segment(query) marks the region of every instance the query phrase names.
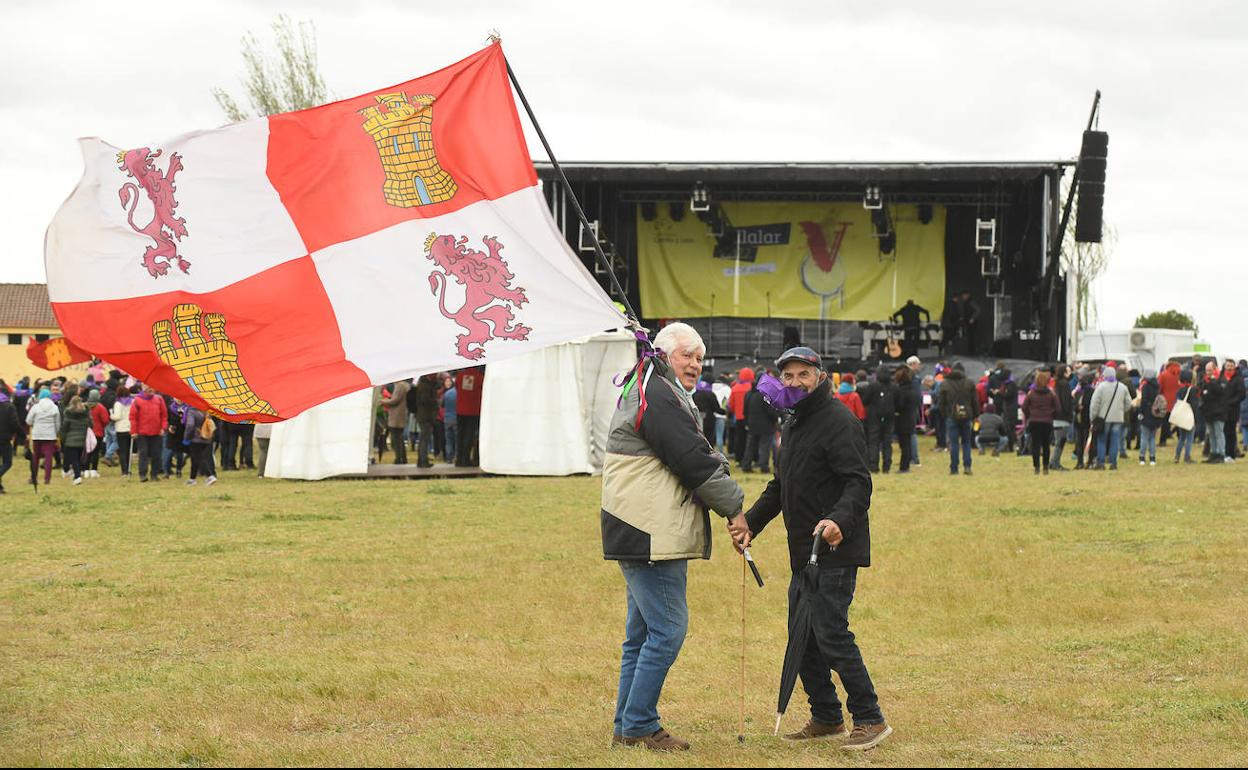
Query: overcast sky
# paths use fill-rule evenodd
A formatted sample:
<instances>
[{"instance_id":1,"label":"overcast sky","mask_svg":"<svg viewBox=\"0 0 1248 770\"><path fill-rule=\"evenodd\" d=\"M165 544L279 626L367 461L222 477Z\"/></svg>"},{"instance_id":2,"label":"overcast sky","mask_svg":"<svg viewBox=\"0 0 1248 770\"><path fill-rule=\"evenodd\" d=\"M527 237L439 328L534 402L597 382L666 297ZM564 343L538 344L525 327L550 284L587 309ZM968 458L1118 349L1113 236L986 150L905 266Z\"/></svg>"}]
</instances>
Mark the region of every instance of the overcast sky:
<instances>
[{"instance_id":1,"label":"overcast sky","mask_svg":"<svg viewBox=\"0 0 1248 770\"><path fill-rule=\"evenodd\" d=\"M43 282L42 232L82 172L76 136L98 136L117 146L139 146L225 121L210 92L217 85L241 96L239 38L250 29L268 40L268 25L280 11L316 23L322 72L336 97L352 96L430 72L478 50L491 29L500 30L511 62L561 160L1042 160L1075 157L1095 88L1104 91L1101 127L1111 133L1105 217L1120 233L1110 268L1095 292L1103 327L1128 327L1138 313L1172 307L1192 314L1217 351L1248 357L1244 215L1248 210L1244 141L1248 136L1248 2L926 2L877 4L830 2L397 2L95 2L0 2L0 281Z\"/></svg>"}]
</instances>

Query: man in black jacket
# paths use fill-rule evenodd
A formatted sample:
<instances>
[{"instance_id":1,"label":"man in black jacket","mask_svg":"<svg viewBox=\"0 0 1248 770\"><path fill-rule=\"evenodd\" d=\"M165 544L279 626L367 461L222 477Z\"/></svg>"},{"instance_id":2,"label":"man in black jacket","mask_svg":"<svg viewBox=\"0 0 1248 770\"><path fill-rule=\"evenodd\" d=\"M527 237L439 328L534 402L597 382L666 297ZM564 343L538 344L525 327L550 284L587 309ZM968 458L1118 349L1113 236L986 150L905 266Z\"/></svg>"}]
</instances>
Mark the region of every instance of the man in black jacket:
<instances>
[{"instance_id":1,"label":"man in black jacket","mask_svg":"<svg viewBox=\"0 0 1248 770\"><path fill-rule=\"evenodd\" d=\"M770 473L770 463L773 452L778 419L776 411L768 404L758 388L758 384L761 377L761 369L756 374L753 388L746 398L745 417L748 434L747 446L742 468L744 472L752 472L754 463L758 462L759 470L763 473Z\"/></svg>"},{"instance_id":2,"label":"man in black jacket","mask_svg":"<svg viewBox=\"0 0 1248 770\"><path fill-rule=\"evenodd\" d=\"M863 750L874 747L891 732L882 715L871 679L848 625L848 610L854 596L858 568L870 566L870 538L868 512L872 488L863 430L858 420L832 393L819 357L811 348L789 349L777 362L782 381L799 399L784 427L776 475L744 519L729 521L729 532L744 547L782 511L787 532L793 575L789 591L790 620L795 609L800 574L810 552L814 535L823 538L831 549L819 557L820 576L813 606L811 638L799 672L811 705L813 717L801 731L785 736L790 740L807 740L846 733L844 718L830 670L836 670L845 689L855 728L843 748Z\"/></svg>"},{"instance_id":3,"label":"man in black jacket","mask_svg":"<svg viewBox=\"0 0 1248 770\"><path fill-rule=\"evenodd\" d=\"M883 473L890 473L892 462L892 442L895 431L897 408L897 387L893 382L891 368L881 365L876 371L875 379L859 391L867 414L865 426L866 433L868 462L872 472L879 472L881 456L883 461Z\"/></svg>"}]
</instances>

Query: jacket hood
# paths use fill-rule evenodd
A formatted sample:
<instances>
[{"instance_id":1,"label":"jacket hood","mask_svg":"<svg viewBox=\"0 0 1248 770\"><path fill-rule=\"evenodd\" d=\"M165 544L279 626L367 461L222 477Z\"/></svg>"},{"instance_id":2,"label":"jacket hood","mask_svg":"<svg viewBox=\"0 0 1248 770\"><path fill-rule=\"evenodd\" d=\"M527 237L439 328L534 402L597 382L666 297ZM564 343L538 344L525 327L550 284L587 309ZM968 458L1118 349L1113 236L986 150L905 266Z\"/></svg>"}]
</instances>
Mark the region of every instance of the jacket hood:
<instances>
[{"instance_id":1,"label":"jacket hood","mask_svg":"<svg viewBox=\"0 0 1248 770\"><path fill-rule=\"evenodd\" d=\"M754 371L749 368L742 368L738 374L738 381L748 383L753 382L755 378Z\"/></svg>"},{"instance_id":2,"label":"jacket hood","mask_svg":"<svg viewBox=\"0 0 1248 770\"><path fill-rule=\"evenodd\" d=\"M880 383L887 383L891 378L891 374L885 367L881 366L875 373L875 380Z\"/></svg>"},{"instance_id":3,"label":"jacket hood","mask_svg":"<svg viewBox=\"0 0 1248 770\"><path fill-rule=\"evenodd\" d=\"M843 381L840 385L838 389L838 394L847 394L855 392L855 387L852 383Z\"/></svg>"},{"instance_id":4,"label":"jacket hood","mask_svg":"<svg viewBox=\"0 0 1248 770\"><path fill-rule=\"evenodd\" d=\"M966 379L965 372L957 369L952 369L946 376L947 379L952 380L962 380Z\"/></svg>"}]
</instances>

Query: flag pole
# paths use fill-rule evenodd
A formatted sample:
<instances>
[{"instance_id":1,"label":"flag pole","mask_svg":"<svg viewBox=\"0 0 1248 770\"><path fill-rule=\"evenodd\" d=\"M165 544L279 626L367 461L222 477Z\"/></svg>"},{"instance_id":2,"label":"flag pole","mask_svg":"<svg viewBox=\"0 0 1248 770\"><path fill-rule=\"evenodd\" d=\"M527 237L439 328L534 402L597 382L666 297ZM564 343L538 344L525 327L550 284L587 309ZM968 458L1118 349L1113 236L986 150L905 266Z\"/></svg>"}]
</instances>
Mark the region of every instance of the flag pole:
<instances>
[{"instance_id":1,"label":"flag pole","mask_svg":"<svg viewBox=\"0 0 1248 770\"><path fill-rule=\"evenodd\" d=\"M632 326L636 329L640 329L640 321L604 252L596 232L591 229L589 222L562 168L557 160L509 63L504 56L509 78L561 182L580 220L582 227L590 233L595 253L600 264L609 276L613 287L625 306Z\"/></svg>"}]
</instances>

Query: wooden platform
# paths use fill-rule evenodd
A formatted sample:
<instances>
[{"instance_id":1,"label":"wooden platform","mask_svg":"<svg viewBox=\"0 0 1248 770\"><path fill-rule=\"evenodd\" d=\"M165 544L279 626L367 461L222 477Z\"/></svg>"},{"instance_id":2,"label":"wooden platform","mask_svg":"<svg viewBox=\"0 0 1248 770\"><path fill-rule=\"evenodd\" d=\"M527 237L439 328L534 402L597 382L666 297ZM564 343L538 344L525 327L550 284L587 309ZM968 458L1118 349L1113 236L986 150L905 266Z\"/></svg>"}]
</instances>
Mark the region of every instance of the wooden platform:
<instances>
[{"instance_id":1,"label":"wooden platform","mask_svg":"<svg viewBox=\"0 0 1248 770\"><path fill-rule=\"evenodd\" d=\"M481 477L491 475L476 467L459 467L449 463L436 463L430 468L421 468L414 464L374 463L365 474L348 474L332 477L336 479L428 479Z\"/></svg>"}]
</instances>

